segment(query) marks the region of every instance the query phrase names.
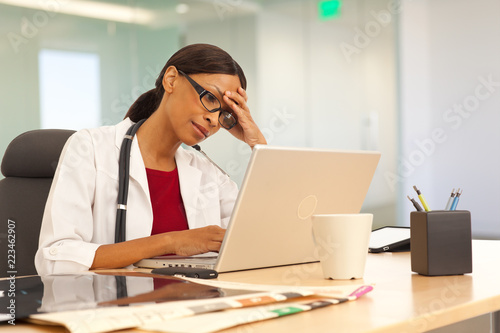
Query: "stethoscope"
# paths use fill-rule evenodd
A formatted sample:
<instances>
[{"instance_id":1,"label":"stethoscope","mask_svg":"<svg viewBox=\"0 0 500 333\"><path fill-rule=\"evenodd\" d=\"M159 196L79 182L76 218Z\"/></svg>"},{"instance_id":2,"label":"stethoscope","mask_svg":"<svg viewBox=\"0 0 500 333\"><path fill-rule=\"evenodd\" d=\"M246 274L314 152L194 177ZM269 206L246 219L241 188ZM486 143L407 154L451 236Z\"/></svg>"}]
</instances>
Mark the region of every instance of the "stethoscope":
<instances>
[{"instance_id":1,"label":"stethoscope","mask_svg":"<svg viewBox=\"0 0 500 333\"><path fill-rule=\"evenodd\" d=\"M130 127L127 131L122 142L119 159L119 182L116 219L115 236L115 243L126 241L126 220L127 202L129 182L130 154L133 139L140 126L144 123L146 119L142 119ZM215 166L224 174L228 177L230 176L223 170L202 151L199 145L194 145L193 148L202 154Z\"/></svg>"}]
</instances>

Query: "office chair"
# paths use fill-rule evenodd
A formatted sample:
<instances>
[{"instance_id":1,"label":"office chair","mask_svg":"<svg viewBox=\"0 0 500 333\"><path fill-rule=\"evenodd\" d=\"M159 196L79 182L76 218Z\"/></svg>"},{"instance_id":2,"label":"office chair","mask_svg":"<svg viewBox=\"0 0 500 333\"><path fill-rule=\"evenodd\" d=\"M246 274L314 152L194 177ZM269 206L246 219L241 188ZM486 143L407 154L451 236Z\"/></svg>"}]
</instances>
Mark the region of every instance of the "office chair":
<instances>
[{"instance_id":1,"label":"office chair","mask_svg":"<svg viewBox=\"0 0 500 333\"><path fill-rule=\"evenodd\" d=\"M1 171L5 178L0 181L0 277L14 275L19 276L37 274L34 264L34 257L38 247L39 235L45 205L58 161L65 142L75 132L70 130L43 129L29 131L18 136L10 143L5 152L1 165Z\"/></svg>"}]
</instances>

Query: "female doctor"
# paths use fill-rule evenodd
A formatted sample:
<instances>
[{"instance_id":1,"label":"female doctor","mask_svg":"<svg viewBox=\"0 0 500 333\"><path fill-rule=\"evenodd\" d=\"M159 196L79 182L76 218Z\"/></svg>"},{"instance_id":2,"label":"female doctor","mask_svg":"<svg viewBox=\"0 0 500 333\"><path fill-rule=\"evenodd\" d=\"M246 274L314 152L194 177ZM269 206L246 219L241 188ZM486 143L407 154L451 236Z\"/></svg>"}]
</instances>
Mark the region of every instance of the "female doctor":
<instances>
[{"instance_id":1,"label":"female doctor","mask_svg":"<svg viewBox=\"0 0 500 333\"><path fill-rule=\"evenodd\" d=\"M70 138L63 149L45 208L35 263L39 275L82 271L92 269L125 267L141 259L166 254L191 255L219 250L237 194L236 184L199 153L181 147L182 142L191 147L213 135L222 127L253 148L257 144L266 144L266 140L252 118L247 104L246 79L241 68L226 52L215 46L204 44L194 44L182 48L169 59L156 81L155 88L141 95L130 108L124 120L115 126L79 131ZM122 142L130 127L144 119L131 142L125 241L115 243L115 226L119 177L118 164Z\"/></svg>"}]
</instances>

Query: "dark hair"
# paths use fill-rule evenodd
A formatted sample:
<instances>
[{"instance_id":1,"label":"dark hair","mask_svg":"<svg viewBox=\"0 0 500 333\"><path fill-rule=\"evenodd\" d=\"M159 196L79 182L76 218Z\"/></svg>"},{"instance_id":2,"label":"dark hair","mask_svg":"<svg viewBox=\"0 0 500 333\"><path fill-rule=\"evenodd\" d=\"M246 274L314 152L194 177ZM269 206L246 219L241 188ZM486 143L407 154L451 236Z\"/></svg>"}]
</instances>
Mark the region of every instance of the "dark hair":
<instances>
[{"instance_id":1,"label":"dark hair","mask_svg":"<svg viewBox=\"0 0 500 333\"><path fill-rule=\"evenodd\" d=\"M173 66L187 74L207 73L208 74L221 74L238 75L242 88L246 90L246 79L242 69L238 64L227 52L216 46L207 44L193 44L184 47L175 53L167 62L156 80L154 88L142 94L132 105L125 116L125 118L129 117L132 121L136 122L142 119L148 118L159 106L164 93L164 89L162 83L163 77L168 67Z\"/></svg>"}]
</instances>

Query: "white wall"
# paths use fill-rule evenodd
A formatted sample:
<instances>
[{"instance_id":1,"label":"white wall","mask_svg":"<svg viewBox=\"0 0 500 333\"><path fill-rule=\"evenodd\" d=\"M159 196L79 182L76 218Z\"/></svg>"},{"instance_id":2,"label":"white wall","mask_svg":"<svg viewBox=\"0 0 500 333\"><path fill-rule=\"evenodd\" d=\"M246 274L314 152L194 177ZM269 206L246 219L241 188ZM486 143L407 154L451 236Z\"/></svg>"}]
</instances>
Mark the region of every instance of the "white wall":
<instances>
[{"instance_id":1,"label":"white wall","mask_svg":"<svg viewBox=\"0 0 500 333\"><path fill-rule=\"evenodd\" d=\"M480 0L476 1L454 0L411 1L405 0L401 20L400 48L401 64L402 127L403 159L413 163L413 170L402 177L402 191L413 194L411 186L416 185L421 187L432 209L443 209L452 188L463 188L459 209L471 210L473 234L477 237L500 238L500 217L498 217L496 204L500 201L500 153L498 147L500 138L500 2L493 0ZM411 207L409 203L403 214L407 217ZM494 83L485 84L486 80Z\"/></svg>"}]
</instances>

